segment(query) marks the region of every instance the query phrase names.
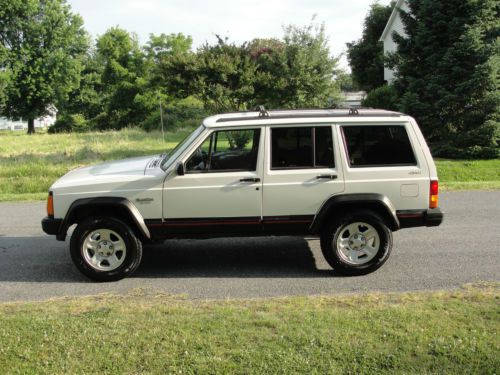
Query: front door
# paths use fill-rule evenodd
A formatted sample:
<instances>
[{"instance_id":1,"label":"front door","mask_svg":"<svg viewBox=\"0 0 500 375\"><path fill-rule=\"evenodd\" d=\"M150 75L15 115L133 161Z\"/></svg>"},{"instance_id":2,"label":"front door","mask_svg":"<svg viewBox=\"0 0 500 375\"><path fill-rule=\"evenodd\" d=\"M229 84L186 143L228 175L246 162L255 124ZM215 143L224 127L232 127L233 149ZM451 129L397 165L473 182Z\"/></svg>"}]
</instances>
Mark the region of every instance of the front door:
<instances>
[{"instance_id":1,"label":"front door","mask_svg":"<svg viewBox=\"0 0 500 375\"><path fill-rule=\"evenodd\" d=\"M163 217L162 228L167 236L177 234L231 234L246 233L260 230L262 211L262 177L263 153L260 146L263 142L265 134L259 127L255 128L213 130L195 150L183 160L185 175L174 174L165 180L163 192Z\"/></svg>"}]
</instances>

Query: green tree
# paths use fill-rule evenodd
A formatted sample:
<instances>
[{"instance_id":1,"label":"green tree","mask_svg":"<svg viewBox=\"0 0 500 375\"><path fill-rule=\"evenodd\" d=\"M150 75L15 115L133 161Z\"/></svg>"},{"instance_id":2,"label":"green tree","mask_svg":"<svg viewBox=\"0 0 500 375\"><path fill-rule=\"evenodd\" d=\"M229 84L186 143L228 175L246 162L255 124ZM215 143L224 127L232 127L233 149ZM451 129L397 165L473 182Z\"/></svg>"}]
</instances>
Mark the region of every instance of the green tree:
<instances>
[{"instance_id":1,"label":"green tree","mask_svg":"<svg viewBox=\"0 0 500 375\"><path fill-rule=\"evenodd\" d=\"M102 77L104 69L103 61L97 55L95 49L90 49L83 60L83 68L81 75L79 86L70 92L66 101L60 104L58 108L61 115L82 115L85 121L92 119L105 111L105 101L104 94L105 88L102 82Z\"/></svg>"},{"instance_id":2,"label":"green tree","mask_svg":"<svg viewBox=\"0 0 500 375\"><path fill-rule=\"evenodd\" d=\"M254 80L256 65L252 62L246 43L240 46L230 43L218 36L218 42L214 45L210 45L206 44L199 49L197 59L197 76L195 80L193 89L196 96L203 101L206 109L215 112L237 111L246 109L253 103L254 97Z\"/></svg>"},{"instance_id":3,"label":"green tree","mask_svg":"<svg viewBox=\"0 0 500 375\"><path fill-rule=\"evenodd\" d=\"M247 44L237 45L217 36L217 42L214 46L207 43L200 47L196 53L186 52L177 54L168 59L164 59L161 64L161 81L165 83L166 90L179 98L185 98L192 95L202 101L206 110L213 112L220 112L246 109L254 100L254 81L256 66L250 56Z\"/></svg>"},{"instance_id":4,"label":"green tree","mask_svg":"<svg viewBox=\"0 0 500 375\"><path fill-rule=\"evenodd\" d=\"M362 39L347 44L347 56L352 72L352 76L355 83L363 90L370 91L384 84L384 79L383 75L384 67L384 59L383 46L379 39L387 23L395 3L387 6L381 5L375 2L370 6L370 10L365 18Z\"/></svg>"},{"instance_id":5,"label":"green tree","mask_svg":"<svg viewBox=\"0 0 500 375\"><path fill-rule=\"evenodd\" d=\"M47 113L51 105L56 105L66 99L69 92L78 85L82 68L82 57L88 45L88 39L81 17L71 13L70 7L65 0L0 0L0 39L1 43L0 60L2 75L8 75L8 79L0 78L0 84L5 85L3 115L15 118L21 117L28 119L28 133L34 133L34 119Z\"/></svg>"},{"instance_id":6,"label":"green tree","mask_svg":"<svg viewBox=\"0 0 500 375\"><path fill-rule=\"evenodd\" d=\"M390 63L396 74L394 85L400 95L399 108L417 118L425 135L438 146L434 149L440 155L454 157L498 157L498 142L500 99L499 89L500 47L500 3L495 0L451 0L444 2L429 0L408 0L410 12L401 14L407 36L393 35L398 45L398 51L391 59Z\"/></svg>"},{"instance_id":7,"label":"green tree","mask_svg":"<svg viewBox=\"0 0 500 375\"><path fill-rule=\"evenodd\" d=\"M92 120L94 126L100 129L119 129L129 126L138 125L147 115L149 109L144 107L144 101L137 99L148 89L148 64L140 47L136 36L118 27L114 27L109 29L96 40L96 60L103 65L100 81L102 88L102 107L104 111Z\"/></svg>"},{"instance_id":8,"label":"green tree","mask_svg":"<svg viewBox=\"0 0 500 375\"><path fill-rule=\"evenodd\" d=\"M255 51L255 43L252 43L253 57L257 65L257 73L255 85L255 90L257 102L271 108L325 107L333 100L338 99L339 88L335 81L337 71L338 58L331 56L325 31L324 26L312 23L303 27L291 25L285 28L285 34L282 41L271 40L258 40L257 46L261 48Z\"/></svg>"},{"instance_id":9,"label":"green tree","mask_svg":"<svg viewBox=\"0 0 500 375\"><path fill-rule=\"evenodd\" d=\"M159 35L150 34L149 40L144 48L147 57L154 62L157 63L163 59L170 56L174 56L187 53L192 49L192 37L179 33L176 34L172 33L167 35L163 33Z\"/></svg>"},{"instance_id":10,"label":"green tree","mask_svg":"<svg viewBox=\"0 0 500 375\"><path fill-rule=\"evenodd\" d=\"M196 53L186 52L161 61L159 68L159 79L166 91L181 98L194 96L202 101L206 109L212 112L251 109L257 104L262 104L269 108L323 107L338 96L339 89L335 79L338 59L330 55L323 25L310 24L304 27L288 26L282 39L257 39L241 45L237 45L219 37L215 45L204 44Z\"/></svg>"}]
</instances>

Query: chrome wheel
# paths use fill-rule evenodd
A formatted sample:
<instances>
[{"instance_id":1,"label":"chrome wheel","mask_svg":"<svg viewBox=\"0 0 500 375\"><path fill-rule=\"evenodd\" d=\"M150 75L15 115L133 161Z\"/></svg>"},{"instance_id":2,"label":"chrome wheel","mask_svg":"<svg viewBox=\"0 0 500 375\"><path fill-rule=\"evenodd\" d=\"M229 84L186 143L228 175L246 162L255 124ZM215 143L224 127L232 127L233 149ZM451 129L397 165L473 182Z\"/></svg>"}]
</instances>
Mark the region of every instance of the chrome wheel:
<instances>
[{"instance_id":1,"label":"chrome wheel","mask_svg":"<svg viewBox=\"0 0 500 375\"><path fill-rule=\"evenodd\" d=\"M126 257L126 245L122 237L114 231L109 229L96 229L91 232L85 237L82 248L82 254L85 261L92 268L99 271L111 271L116 269L122 265Z\"/></svg>"},{"instance_id":2,"label":"chrome wheel","mask_svg":"<svg viewBox=\"0 0 500 375\"><path fill-rule=\"evenodd\" d=\"M343 260L345 262L352 265L361 265L370 262L375 257L379 250L381 245L380 237L378 231L370 224L362 222L356 222L345 225L340 229L336 244L340 256Z\"/></svg>"}]
</instances>

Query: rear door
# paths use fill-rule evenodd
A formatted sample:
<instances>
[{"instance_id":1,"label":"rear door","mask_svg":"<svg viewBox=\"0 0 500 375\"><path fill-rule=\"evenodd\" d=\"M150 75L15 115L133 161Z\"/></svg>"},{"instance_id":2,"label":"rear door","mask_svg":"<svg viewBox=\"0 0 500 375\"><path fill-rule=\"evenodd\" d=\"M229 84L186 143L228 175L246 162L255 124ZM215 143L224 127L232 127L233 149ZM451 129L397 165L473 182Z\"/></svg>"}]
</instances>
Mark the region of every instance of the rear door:
<instances>
[{"instance_id":1,"label":"rear door","mask_svg":"<svg viewBox=\"0 0 500 375\"><path fill-rule=\"evenodd\" d=\"M339 157L338 141L332 125L314 124L316 125L276 125L267 127L266 156L264 163L263 206L263 221L265 230L271 232L282 232L306 231L322 204L330 197L344 191L344 181L342 167Z\"/></svg>"}]
</instances>

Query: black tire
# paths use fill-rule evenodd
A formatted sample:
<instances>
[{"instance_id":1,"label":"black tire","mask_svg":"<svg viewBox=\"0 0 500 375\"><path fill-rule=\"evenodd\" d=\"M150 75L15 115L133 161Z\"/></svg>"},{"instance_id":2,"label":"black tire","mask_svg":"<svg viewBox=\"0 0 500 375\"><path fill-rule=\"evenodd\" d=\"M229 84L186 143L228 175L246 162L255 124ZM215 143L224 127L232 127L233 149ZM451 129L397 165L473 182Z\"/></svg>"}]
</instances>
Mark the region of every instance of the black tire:
<instances>
[{"instance_id":1,"label":"black tire","mask_svg":"<svg viewBox=\"0 0 500 375\"><path fill-rule=\"evenodd\" d=\"M70 251L72 259L76 267L86 276L92 280L102 282L116 281L131 275L139 267L142 257L142 244L133 231L128 225L120 220L109 217L93 217L80 222L72 234L70 244ZM83 246L87 236L97 229L105 229L113 231L119 235L123 240L126 249L123 261L121 265L113 270L105 271L93 268L85 258Z\"/></svg>"},{"instance_id":2,"label":"black tire","mask_svg":"<svg viewBox=\"0 0 500 375\"><path fill-rule=\"evenodd\" d=\"M321 250L326 260L333 269L345 275L352 276L362 275L370 273L381 267L388 260L392 247L392 232L386 225L382 217L374 212L366 210L357 210L345 214L337 219L332 220L325 225L321 232ZM358 222L367 223L375 229L379 237L380 244L377 252L371 260L363 264L352 264L346 261L342 255L337 243L340 235L345 231L347 225Z\"/></svg>"}]
</instances>

